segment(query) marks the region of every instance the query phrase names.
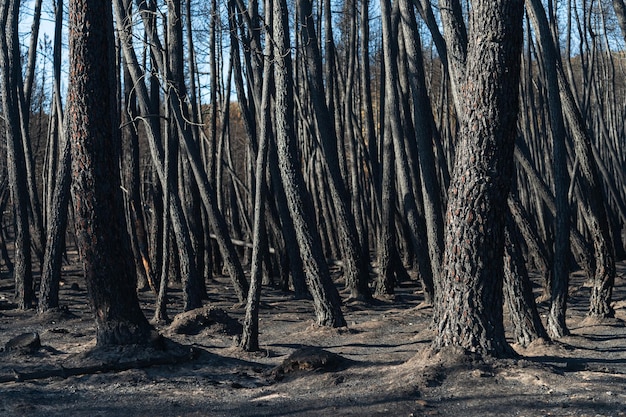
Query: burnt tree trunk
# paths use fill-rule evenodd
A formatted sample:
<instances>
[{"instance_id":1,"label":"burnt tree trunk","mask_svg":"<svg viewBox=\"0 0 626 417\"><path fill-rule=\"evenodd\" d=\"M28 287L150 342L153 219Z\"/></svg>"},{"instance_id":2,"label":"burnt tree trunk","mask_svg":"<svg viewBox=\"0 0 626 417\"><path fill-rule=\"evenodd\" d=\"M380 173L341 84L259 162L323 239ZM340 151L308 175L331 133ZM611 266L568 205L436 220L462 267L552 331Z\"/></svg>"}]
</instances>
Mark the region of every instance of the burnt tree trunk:
<instances>
[{"instance_id":1,"label":"burnt tree trunk","mask_svg":"<svg viewBox=\"0 0 626 417\"><path fill-rule=\"evenodd\" d=\"M570 269L568 263L570 252L569 240L570 230L570 214L567 193L569 178L567 167L567 154L565 128L558 85L557 70L558 57L543 6L536 0L529 1L528 14L534 25L540 40L539 46L544 59L547 82L549 114L553 141L552 161L554 169L555 195L555 233L553 271L552 280L551 309L548 319L548 330L552 336L557 337L569 334L565 321L569 274Z\"/></svg>"},{"instance_id":2,"label":"burnt tree trunk","mask_svg":"<svg viewBox=\"0 0 626 417\"><path fill-rule=\"evenodd\" d=\"M16 302L21 309L31 308L34 296L30 244L31 240L29 228L29 199L26 166L23 144L19 109L21 100L19 96L21 78L19 56L18 22L19 16L19 0L4 1L0 7L0 26L4 32L0 40L0 92L2 96L3 115L5 119L7 159L7 168L15 221L15 238L14 273Z\"/></svg>"},{"instance_id":3,"label":"burnt tree trunk","mask_svg":"<svg viewBox=\"0 0 626 417\"><path fill-rule=\"evenodd\" d=\"M293 84L291 56L287 52L290 48L288 33L287 7L286 2L280 1L280 11L275 10L273 30L275 39L279 41L275 55L274 69L275 83L275 121L276 143L280 173L289 210L294 226L307 283L314 302L318 324L333 327L345 326L345 320L341 311L339 294L332 281L322 249L321 239L313 220L315 216L311 212L310 195L307 193L297 153L297 145L293 125L294 121Z\"/></svg>"},{"instance_id":4,"label":"burnt tree trunk","mask_svg":"<svg viewBox=\"0 0 626 417\"><path fill-rule=\"evenodd\" d=\"M303 33L304 49L304 55L306 62L306 71L316 127L319 134L326 167L329 174L328 183L333 206L336 217L335 225L337 229L342 257L345 264L343 270L347 286L350 291L350 297L355 299L368 300L372 298L368 285L369 273L369 260L364 256L358 236L354 215L349 210L349 196L345 181L346 176L342 174L343 161L340 161L338 150L338 131L334 127L332 109L326 104L322 74L322 60L318 45L312 13L312 3L308 0L299 0L299 11L305 22ZM327 92L329 96L333 95L330 85ZM329 103L334 102L330 96Z\"/></svg>"},{"instance_id":5,"label":"burnt tree trunk","mask_svg":"<svg viewBox=\"0 0 626 417\"><path fill-rule=\"evenodd\" d=\"M140 309L136 292L136 273L133 263L128 236L126 232L123 202L120 186L119 160L121 149L116 108L115 67L112 12L110 3L91 0L70 0L69 5L69 42L70 56L69 87L67 101L68 132L72 153L72 193L77 243L83 266L91 306L96 319L97 346L143 343L150 342L151 327Z\"/></svg>"},{"instance_id":6,"label":"burnt tree trunk","mask_svg":"<svg viewBox=\"0 0 626 417\"><path fill-rule=\"evenodd\" d=\"M548 340L549 339L538 312L532 289L532 284L529 278L528 273L520 244L520 238L513 215L508 214L505 232L504 277L504 290L505 302L509 310L513 336L516 342L522 346L527 346L535 340L540 339Z\"/></svg>"},{"instance_id":7,"label":"burnt tree trunk","mask_svg":"<svg viewBox=\"0 0 626 417\"><path fill-rule=\"evenodd\" d=\"M433 343L435 349L451 346L458 346L467 350L495 356L507 356L513 353L506 340L503 325L503 260L506 202L513 172L513 151L515 145L522 38L523 0L506 0L492 1L480 0L472 3L469 20L469 36L465 83L460 92L460 103L465 112L461 124L453 175L448 193L448 206L446 218L445 247L441 288L442 294L440 307L435 312L437 335Z\"/></svg>"}]
</instances>

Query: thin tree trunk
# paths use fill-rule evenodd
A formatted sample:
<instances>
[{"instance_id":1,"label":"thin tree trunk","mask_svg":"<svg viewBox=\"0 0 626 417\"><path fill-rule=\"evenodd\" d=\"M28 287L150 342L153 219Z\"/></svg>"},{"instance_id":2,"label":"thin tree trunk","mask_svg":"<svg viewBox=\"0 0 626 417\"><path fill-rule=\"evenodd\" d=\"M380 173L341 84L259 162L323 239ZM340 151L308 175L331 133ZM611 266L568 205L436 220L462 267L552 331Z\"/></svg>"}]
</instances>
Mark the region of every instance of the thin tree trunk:
<instances>
[{"instance_id":1,"label":"thin tree trunk","mask_svg":"<svg viewBox=\"0 0 626 417\"><path fill-rule=\"evenodd\" d=\"M569 212L569 205L567 195L568 182L566 138L564 122L558 88L557 69L557 52L550 31L543 7L538 0L529 0L529 16L540 39L540 47L545 63L545 69L547 77L548 103L550 115L550 127L552 132L553 144L552 164L554 168L556 213L555 220L555 237L554 246L552 300L550 314L548 318L548 331L554 337L560 337L569 333L565 321L565 316L569 276L569 268L568 261L570 253L569 240L570 229Z\"/></svg>"},{"instance_id":2,"label":"thin tree trunk","mask_svg":"<svg viewBox=\"0 0 626 417\"><path fill-rule=\"evenodd\" d=\"M337 290L332 281L321 247L321 240L313 221L313 215L310 211L310 197L306 193L299 159L294 157L297 153L295 137L293 128L294 114L291 58L289 53L290 47L288 32L287 5L285 0L279 0L280 9L275 9L273 30L274 36L277 41L274 66L275 86L275 127L279 166L288 206L293 221L308 286L313 298L318 324L333 327L340 327L346 325L340 306L340 298Z\"/></svg>"},{"instance_id":3,"label":"thin tree trunk","mask_svg":"<svg viewBox=\"0 0 626 417\"><path fill-rule=\"evenodd\" d=\"M397 52L394 48L391 23L391 6L389 0L381 0L381 12L383 35L383 48L385 72L385 114L389 121L389 127L385 134L390 134L393 143L396 175L399 186L399 200L404 212L409 230L412 243L418 259L419 274L421 279L426 303L432 303L434 295L432 268L428 257L420 256L423 252L427 251L423 241L423 234L420 234L420 220L411 184L417 179L410 177L409 165L405 147L400 118L400 102L398 94L397 85L399 78L396 64L397 60Z\"/></svg>"},{"instance_id":4,"label":"thin tree trunk","mask_svg":"<svg viewBox=\"0 0 626 417\"><path fill-rule=\"evenodd\" d=\"M173 119L176 123L180 139L181 151L185 153L190 164L202 199L223 258L234 286L238 299L242 302L247 298L248 284L244 275L243 269L229 235L227 226L224 218L217 206L217 198L214 189L210 183L202 161L198 144L194 142L183 113L183 98L175 94L171 94L168 104L172 111ZM148 28L148 36L153 53L158 56L162 55L162 49L160 41L154 28ZM148 22L150 15L144 4L141 0L137 0L144 24ZM162 63L162 59L157 59L160 72L167 79L172 78L168 70Z\"/></svg>"},{"instance_id":5,"label":"thin tree trunk","mask_svg":"<svg viewBox=\"0 0 626 417\"><path fill-rule=\"evenodd\" d=\"M258 136L259 140L256 158L255 173L254 207L253 231L252 235L253 243L250 278L250 284L243 326L243 331L240 346L246 351L259 351L259 306L261 294L262 274L262 257L267 249L267 233L265 225L265 198L267 193L265 177L268 155L269 135L271 131L270 120L270 85L272 81L272 49L271 42L266 42L264 53L265 60L264 65L262 92L258 110L260 112ZM272 23L271 15L273 10L268 6L277 1L267 0L266 24L271 27ZM275 6L276 12L280 13L280 6ZM267 33L268 38L271 33Z\"/></svg>"},{"instance_id":6,"label":"thin tree trunk","mask_svg":"<svg viewBox=\"0 0 626 417\"><path fill-rule=\"evenodd\" d=\"M317 41L312 13L312 3L308 0L298 0L299 13L304 19L303 41L305 45L304 53L306 62L306 70L314 115L314 119L323 151L324 159L329 175L328 182L336 219L336 224L344 266L346 285L350 290L351 298L369 300L371 296L368 285L369 274L368 267L368 259L363 257L364 253L361 248L354 218L348 207L349 197L341 167L342 163L339 159L338 148L337 132L333 125L333 115L325 100L322 72L322 61ZM328 91L328 95L333 96L332 91ZM332 45L326 47L333 49Z\"/></svg>"},{"instance_id":7,"label":"thin tree trunk","mask_svg":"<svg viewBox=\"0 0 626 417\"><path fill-rule=\"evenodd\" d=\"M9 0L2 3L0 10L0 26L5 31L0 40L0 87L5 120L7 156L7 167L15 221L15 239L14 272L16 301L20 309L30 308L34 298L30 245L31 241L28 220L28 189L26 167L20 122L19 105L20 98L17 92L21 86L21 73L19 62L16 58L15 51L19 51L18 26L19 0Z\"/></svg>"},{"instance_id":8,"label":"thin tree trunk","mask_svg":"<svg viewBox=\"0 0 626 417\"><path fill-rule=\"evenodd\" d=\"M193 250L189 234L189 230L184 218L182 205L178 193L174 191L176 184L165 186L166 176L164 169L164 152L159 142L160 130L156 118L147 116L153 114L151 102L145 84L141 81L142 75L134 50L129 42L130 35L127 31L127 10L122 0L115 0L114 8L118 25L123 29L119 31L124 56L132 79L134 83L137 100L143 119L150 152L157 175L162 189L170 189L170 206L165 208L169 213L176 243L182 259L193 260ZM193 282L193 278L187 276L197 274L194 262L183 262L181 272L184 280ZM196 301L192 302L187 297L186 304L188 310L193 304L197 305ZM161 57L159 54L156 61Z\"/></svg>"},{"instance_id":9,"label":"thin tree trunk","mask_svg":"<svg viewBox=\"0 0 626 417\"><path fill-rule=\"evenodd\" d=\"M417 141L422 194L428 237L428 246L434 282L439 281L441 276L441 259L443 251L443 209L440 197L440 188L438 182L433 149L433 140L432 110L426 87L420 38L416 23L412 4L407 0L399 0L402 17L405 43L407 49L409 77L413 101L413 116Z\"/></svg>"}]
</instances>

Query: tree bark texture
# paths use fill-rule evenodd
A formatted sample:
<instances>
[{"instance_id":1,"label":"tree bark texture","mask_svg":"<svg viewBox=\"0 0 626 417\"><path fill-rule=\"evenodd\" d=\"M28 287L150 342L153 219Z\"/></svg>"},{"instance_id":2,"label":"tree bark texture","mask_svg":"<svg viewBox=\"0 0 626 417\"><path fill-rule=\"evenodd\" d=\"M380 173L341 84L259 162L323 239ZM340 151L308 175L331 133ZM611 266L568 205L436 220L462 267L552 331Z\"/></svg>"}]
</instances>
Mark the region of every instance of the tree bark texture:
<instances>
[{"instance_id":1,"label":"tree bark texture","mask_svg":"<svg viewBox=\"0 0 626 417\"><path fill-rule=\"evenodd\" d=\"M462 121L453 174L449 190L441 289L441 305L436 311L435 320L438 332L434 342L435 349L451 345L484 354L506 356L512 353L504 334L502 305L504 230L507 197L513 172L513 155L516 133L522 37L523 0L485 1L473 1L469 19L469 37L465 84L461 87L462 108L466 111Z\"/></svg>"},{"instance_id":2,"label":"tree bark texture","mask_svg":"<svg viewBox=\"0 0 626 417\"><path fill-rule=\"evenodd\" d=\"M69 39L70 59L69 86L67 102L68 134L72 151L72 198L75 216L76 238L85 276L91 306L96 319L97 345L142 344L150 341L151 327L140 309L135 288L136 277L123 215L123 198L120 187L119 161L121 145L116 117L115 72L112 13L110 3L93 0L70 0L69 5Z\"/></svg>"},{"instance_id":3,"label":"tree bark texture","mask_svg":"<svg viewBox=\"0 0 626 417\"><path fill-rule=\"evenodd\" d=\"M512 325L512 331L515 342L522 346L527 346L534 341L541 338L547 340L548 336L540 318L534 298L532 287L521 248L519 234L516 229L516 223L510 213L507 218L505 233L504 278L504 290L505 302L508 308Z\"/></svg>"}]
</instances>

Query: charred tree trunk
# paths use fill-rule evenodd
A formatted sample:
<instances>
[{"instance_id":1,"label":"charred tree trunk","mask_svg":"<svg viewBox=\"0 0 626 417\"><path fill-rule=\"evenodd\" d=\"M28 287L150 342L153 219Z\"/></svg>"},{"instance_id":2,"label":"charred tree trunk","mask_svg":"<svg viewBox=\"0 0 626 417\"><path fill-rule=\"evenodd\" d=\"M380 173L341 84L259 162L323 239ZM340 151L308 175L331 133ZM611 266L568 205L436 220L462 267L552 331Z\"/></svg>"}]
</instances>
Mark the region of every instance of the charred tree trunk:
<instances>
[{"instance_id":1,"label":"charred tree trunk","mask_svg":"<svg viewBox=\"0 0 626 417\"><path fill-rule=\"evenodd\" d=\"M313 297L318 324L333 327L340 327L346 325L340 306L340 298L337 290L332 281L322 249L320 236L314 223L311 211L310 197L307 193L297 153L297 147L293 124L294 120L293 87L291 56L287 52L290 48L288 33L287 7L286 2L280 1L280 11L276 10L274 17L274 37L279 41L275 55L275 118L276 141L279 166L288 206L294 226L309 290Z\"/></svg>"},{"instance_id":2,"label":"charred tree trunk","mask_svg":"<svg viewBox=\"0 0 626 417\"><path fill-rule=\"evenodd\" d=\"M267 250L267 231L265 225L265 205L267 190L265 178L268 155L269 135L271 131L270 120L270 86L273 80L271 73L272 69L272 47L270 42L266 42L264 53L265 57L261 98L258 109L260 113L259 122L258 141L255 169L255 182L253 216L253 232L252 237L253 243L251 263L250 284L243 326L243 331L240 346L246 351L259 351L259 307L261 292L263 270L262 265L262 256ZM277 11L269 7L266 14L267 34L270 37L269 28L272 24L272 12L281 12L279 5ZM278 0L267 0L266 5L278 3Z\"/></svg>"},{"instance_id":3,"label":"charred tree trunk","mask_svg":"<svg viewBox=\"0 0 626 417\"><path fill-rule=\"evenodd\" d=\"M72 151L72 193L78 249L83 265L90 303L96 319L97 346L128 344L143 344L150 341L151 327L140 309L135 287L136 281L124 219L123 202L120 186L119 160L121 149L118 127L115 92L115 67L112 12L110 3L91 0L70 0L69 5L69 39L70 59L69 86L67 102L68 134Z\"/></svg>"},{"instance_id":4,"label":"charred tree trunk","mask_svg":"<svg viewBox=\"0 0 626 417\"><path fill-rule=\"evenodd\" d=\"M519 234L516 229L516 224L511 215L507 215L505 234L504 275L504 291L505 303L508 308L512 324L512 331L515 342L524 347L538 339L548 340L548 336L538 313L532 289L532 284L530 280L520 245Z\"/></svg>"},{"instance_id":5,"label":"charred tree trunk","mask_svg":"<svg viewBox=\"0 0 626 417\"><path fill-rule=\"evenodd\" d=\"M18 93L21 89L21 72L19 58L18 22L19 0L10 0L2 3L0 7L0 26L3 30L4 35L0 40L0 87L5 120L7 159L9 183L12 199L15 222L15 238L14 273L16 302L21 309L31 308L34 297L30 244L31 238L29 227L29 201L26 166L23 144L19 109L21 100Z\"/></svg>"},{"instance_id":6,"label":"charred tree trunk","mask_svg":"<svg viewBox=\"0 0 626 417\"><path fill-rule=\"evenodd\" d=\"M545 63L545 69L547 77L548 103L550 115L550 125L553 141L553 153L552 160L554 169L555 187L555 204L556 208L554 253L552 282L551 309L548 319L548 330L553 337L558 337L568 334L565 318L569 277L569 268L568 263L570 252L569 242L570 226L570 216L567 192L569 181L567 167L567 153L564 121L558 89L557 68L558 57L543 6L536 0L529 0L529 15L534 24L540 40L540 47Z\"/></svg>"},{"instance_id":7,"label":"charred tree trunk","mask_svg":"<svg viewBox=\"0 0 626 417\"><path fill-rule=\"evenodd\" d=\"M452 345L483 354L498 356L510 356L512 351L505 338L503 323L503 261L506 202L513 172L513 153L516 134L522 37L523 1L519 0L473 1L469 19L470 25L465 85L457 92L465 115L462 120L454 172L449 190L441 291L447 297L441 297L441 304L435 313L437 335L433 343L436 349Z\"/></svg>"},{"instance_id":8,"label":"charred tree trunk","mask_svg":"<svg viewBox=\"0 0 626 417\"><path fill-rule=\"evenodd\" d=\"M324 87L322 75L322 60L318 45L312 13L312 3L308 0L298 0L299 11L304 21L303 40L305 47L306 72L317 131L320 136L325 162L329 175L328 182L336 219L337 234L339 235L340 248L344 262L344 274L351 298L366 300L372 299L368 284L369 274L368 267L369 263L362 250L359 240L354 217L349 210L349 197L341 167L342 163L339 159L338 150L338 133L332 124L333 116L325 100ZM333 101L331 96L329 102ZM332 91L327 94L332 95Z\"/></svg>"}]
</instances>

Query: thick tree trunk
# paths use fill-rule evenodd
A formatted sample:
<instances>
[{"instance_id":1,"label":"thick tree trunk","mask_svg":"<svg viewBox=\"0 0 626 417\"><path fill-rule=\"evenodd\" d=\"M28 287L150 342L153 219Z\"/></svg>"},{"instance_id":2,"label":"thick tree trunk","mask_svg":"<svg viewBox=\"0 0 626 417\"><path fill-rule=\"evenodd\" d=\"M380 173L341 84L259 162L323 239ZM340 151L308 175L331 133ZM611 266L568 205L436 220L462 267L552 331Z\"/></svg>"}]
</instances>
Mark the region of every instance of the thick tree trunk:
<instances>
[{"instance_id":1,"label":"thick tree trunk","mask_svg":"<svg viewBox=\"0 0 626 417\"><path fill-rule=\"evenodd\" d=\"M506 202L513 172L513 153L516 134L522 37L523 0L483 1L472 2L469 20L470 26L465 84L459 94L465 115L462 119L459 142L457 146L455 167L449 191L443 269L441 305L436 311L435 321L438 332L433 344L436 349L451 345L484 354L499 356L509 356L513 353L505 338L502 313L503 299L502 289L504 237Z\"/></svg>"},{"instance_id":2,"label":"thick tree trunk","mask_svg":"<svg viewBox=\"0 0 626 417\"><path fill-rule=\"evenodd\" d=\"M72 193L78 249L83 265L90 303L96 319L97 345L142 344L150 341L151 327L140 309L135 287L136 281L123 214L123 201L120 186L119 160L121 145L116 117L114 41L113 36L113 22L110 3L91 0L70 0L69 5L69 39L70 59L69 86L67 102L68 134L72 151Z\"/></svg>"}]
</instances>

